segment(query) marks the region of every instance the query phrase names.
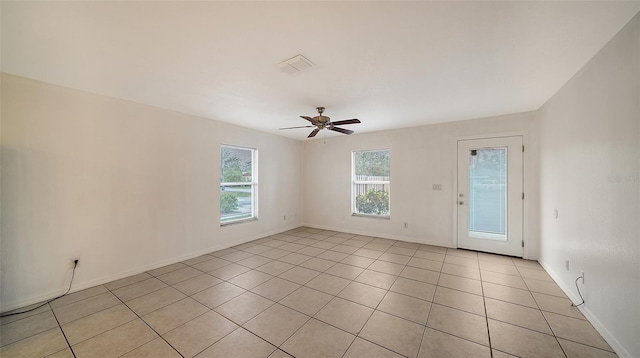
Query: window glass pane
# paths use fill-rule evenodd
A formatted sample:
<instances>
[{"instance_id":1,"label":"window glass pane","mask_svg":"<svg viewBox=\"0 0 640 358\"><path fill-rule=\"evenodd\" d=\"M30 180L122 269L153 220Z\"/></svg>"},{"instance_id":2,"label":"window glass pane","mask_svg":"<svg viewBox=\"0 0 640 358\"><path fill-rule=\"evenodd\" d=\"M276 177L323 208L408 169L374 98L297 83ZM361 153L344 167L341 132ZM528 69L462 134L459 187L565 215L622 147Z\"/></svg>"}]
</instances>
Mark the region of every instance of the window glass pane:
<instances>
[{"instance_id":1,"label":"window glass pane","mask_svg":"<svg viewBox=\"0 0 640 358\"><path fill-rule=\"evenodd\" d=\"M355 212L361 214L381 215L385 216L389 216L389 184L354 184L355 200Z\"/></svg>"},{"instance_id":2,"label":"window glass pane","mask_svg":"<svg viewBox=\"0 0 640 358\"><path fill-rule=\"evenodd\" d=\"M469 160L469 223L470 237L489 239L506 240L507 187L506 183L507 177L507 148L484 148L470 151Z\"/></svg>"},{"instance_id":3,"label":"window glass pane","mask_svg":"<svg viewBox=\"0 0 640 358\"><path fill-rule=\"evenodd\" d=\"M389 180L389 150L382 150L380 151L363 151L355 152L354 154L355 176L364 176L380 178L385 178L379 180Z\"/></svg>"},{"instance_id":4,"label":"window glass pane","mask_svg":"<svg viewBox=\"0 0 640 358\"><path fill-rule=\"evenodd\" d=\"M250 149L223 146L221 149L221 182L252 182L252 150Z\"/></svg>"},{"instance_id":5,"label":"window glass pane","mask_svg":"<svg viewBox=\"0 0 640 358\"><path fill-rule=\"evenodd\" d=\"M249 218L253 217L253 195L251 185L225 186L221 184L221 192L220 196L221 206L221 222L225 222Z\"/></svg>"},{"instance_id":6,"label":"window glass pane","mask_svg":"<svg viewBox=\"0 0 640 358\"><path fill-rule=\"evenodd\" d=\"M353 156L354 174L353 194L354 213L371 215L390 216L389 197L390 177L389 150L380 150L378 151L362 151L354 152Z\"/></svg>"},{"instance_id":7,"label":"window glass pane","mask_svg":"<svg viewBox=\"0 0 640 358\"><path fill-rule=\"evenodd\" d=\"M255 217L256 210L255 209L256 189L254 167L254 149L224 146L221 146L220 208L220 219L222 223L251 218Z\"/></svg>"}]
</instances>

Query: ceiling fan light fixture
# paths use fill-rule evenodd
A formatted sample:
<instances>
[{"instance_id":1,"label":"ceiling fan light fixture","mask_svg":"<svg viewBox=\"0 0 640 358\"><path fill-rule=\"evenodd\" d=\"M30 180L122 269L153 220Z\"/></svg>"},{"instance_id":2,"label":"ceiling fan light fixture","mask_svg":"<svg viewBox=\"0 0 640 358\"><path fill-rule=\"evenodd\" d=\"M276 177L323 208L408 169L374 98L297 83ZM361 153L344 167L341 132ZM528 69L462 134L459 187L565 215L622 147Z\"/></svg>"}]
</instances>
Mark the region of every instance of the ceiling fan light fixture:
<instances>
[{"instance_id":1,"label":"ceiling fan light fixture","mask_svg":"<svg viewBox=\"0 0 640 358\"><path fill-rule=\"evenodd\" d=\"M311 67L313 64L307 59L303 55L298 55L294 57L277 64L279 65L281 71L290 74L292 74Z\"/></svg>"}]
</instances>

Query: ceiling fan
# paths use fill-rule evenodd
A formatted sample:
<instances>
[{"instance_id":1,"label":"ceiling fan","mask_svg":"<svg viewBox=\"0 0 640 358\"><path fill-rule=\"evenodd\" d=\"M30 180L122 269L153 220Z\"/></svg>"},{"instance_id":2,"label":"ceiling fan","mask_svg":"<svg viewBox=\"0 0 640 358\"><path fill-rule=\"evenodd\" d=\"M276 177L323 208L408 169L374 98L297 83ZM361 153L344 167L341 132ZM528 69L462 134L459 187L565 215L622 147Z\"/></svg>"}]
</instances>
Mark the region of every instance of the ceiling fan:
<instances>
[{"instance_id":1,"label":"ceiling fan","mask_svg":"<svg viewBox=\"0 0 640 358\"><path fill-rule=\"evenodd\" d=\"M342 120L334 122L330 122L330 117L322 115L324 111L325 107L317 107L316 109L319 115L314 117L300 116L302 118L310 122L312 125L292 127L283 128L279 128L279 130L291 129L300 128L309 128L316 127L308 136L308 138L314 137L319 131L323 129L327 129L341 133L349 135L355 132L354 131L337 127L335 125L341 125L362 123L358 119L354 119Z\"/></svg>"}]
</instances>

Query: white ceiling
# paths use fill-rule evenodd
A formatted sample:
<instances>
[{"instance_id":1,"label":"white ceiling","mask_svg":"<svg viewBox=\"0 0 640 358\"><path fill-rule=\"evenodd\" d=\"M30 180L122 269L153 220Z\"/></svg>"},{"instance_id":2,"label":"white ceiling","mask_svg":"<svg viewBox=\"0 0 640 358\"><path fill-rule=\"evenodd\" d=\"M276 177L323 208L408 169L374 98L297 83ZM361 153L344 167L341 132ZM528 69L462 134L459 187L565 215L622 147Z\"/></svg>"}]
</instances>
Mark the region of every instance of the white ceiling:
<instances>
[{"instance_id":1,"label":"white ceiling","mask_svg":"<svg viewBox=\"0 0 640 358\"><path fill-rule=\"evenodd\" d=\"M363 124L344 126L358 133L491 116L538 109L610 39L640 8L640 2L350 2L2 2L1 71L94 93L126 99L303 140L310 130L277 131L279 127L307 125L298 115L315 115L315 106L325 106L332 120L359 118ZM300 53L314 63L314 67L292 75L281 72L276 64Z\"/></svg>"}]
</instances>

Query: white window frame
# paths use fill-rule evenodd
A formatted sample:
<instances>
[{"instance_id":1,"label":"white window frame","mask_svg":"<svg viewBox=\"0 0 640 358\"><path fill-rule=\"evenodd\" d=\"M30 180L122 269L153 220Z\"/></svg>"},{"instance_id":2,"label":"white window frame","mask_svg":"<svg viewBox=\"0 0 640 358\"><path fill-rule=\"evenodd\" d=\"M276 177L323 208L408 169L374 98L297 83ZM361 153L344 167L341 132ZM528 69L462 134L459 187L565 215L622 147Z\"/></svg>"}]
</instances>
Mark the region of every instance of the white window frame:
<instances>
[{"instance_id":1,"label":"white window frame","mask_svg":"<svg viewBox=\"0 0 640 358\"><path fill-rule=\"evenodd\" d=\"M222 196L222 187L237 186L244 186L251 185L251 197L252 201L251 210L251 217L242 217L237 219L225 220L223 222L221 210L219 216L220 226L224 226L258 220L258 150L255 148L223 144L222 144L220 146L220 151L219 155L220 161L219 169L220 185L219 195ZM251 169L252 177L250 182L223 182L222 179L223 162L222 153L224 147L235 149L247 150L251 151Z\"/></svg>"},{"instance_id":2,"label":"white window frame","mask_svg":"<svg viewBox=\"0 0 640 358\"><path fill-rule=\"evenodd\" d=\"M373 218L390 219L391 213L391 191L390 184L391 172L390 168L391 160L391 152L390 148L381 148L379 149L357 150L352 151L351 160L351 208L352 216L369 217ZM380 151L387 151L389 154L389 180L383 181L364 181L356 180L356 176L355 159L356 153L369 152L378 152ZM385 215L361 213L358 213L356 209L356 185L360 185L363 184L370 184L387 185L389 196L389 212Z\"/></svg>"}]
</instances>

